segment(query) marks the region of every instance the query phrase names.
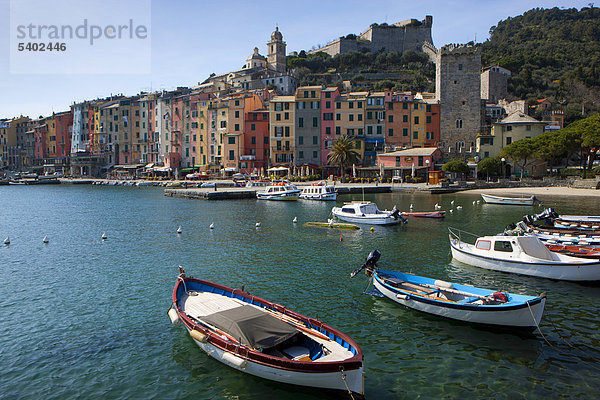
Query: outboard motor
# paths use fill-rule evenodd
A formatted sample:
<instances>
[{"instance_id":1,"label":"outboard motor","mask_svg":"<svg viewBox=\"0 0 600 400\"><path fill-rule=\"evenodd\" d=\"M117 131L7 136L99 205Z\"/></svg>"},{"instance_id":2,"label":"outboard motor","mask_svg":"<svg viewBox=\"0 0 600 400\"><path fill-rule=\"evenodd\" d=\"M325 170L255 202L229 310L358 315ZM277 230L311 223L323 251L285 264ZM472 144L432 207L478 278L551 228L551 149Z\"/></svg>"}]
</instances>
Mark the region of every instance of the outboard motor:
<instances>
[{"instance_id":1,"label":"outboard motor","mask_svg":"<svg viewBox=\"0 0 600 400\"><path fill-rule=\"evenodd\" d=\"M402 223L406 224L409 221L401 215L399 210L394 206L390 215L396 220L400 219Z\"/></svg>"},{"instance_id":2,"label":"outboard motor","mask_svg":"<svg viewBox=\"0 0 600 400\"><path fill-rule=\"evenodd\" d=\"M377 250L372 250L367 257L366 261L362 266L355 270L350 274L351 279L361 271L366 268L367 269L366 273L370 276L370 274L372 274L374 268L381 255L381 253Z\"/></svg>"}]
</instances>

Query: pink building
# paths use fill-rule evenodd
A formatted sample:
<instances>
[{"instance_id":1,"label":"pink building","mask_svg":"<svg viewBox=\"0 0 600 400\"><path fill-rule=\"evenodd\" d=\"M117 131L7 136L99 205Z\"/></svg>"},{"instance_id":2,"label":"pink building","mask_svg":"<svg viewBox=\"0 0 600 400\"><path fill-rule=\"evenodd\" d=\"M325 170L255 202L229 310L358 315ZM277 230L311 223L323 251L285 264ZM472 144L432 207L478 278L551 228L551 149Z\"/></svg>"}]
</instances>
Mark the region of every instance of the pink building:
<instances>
[{"instance_id":1,"label":"pink building","mask_svg":"<svg viewBox=\"0 0 600 400\"><path fill-rule=\"evenodd\" d=\"M340 95L340 90L336 87L329 87L321 90L321 165L327 165L327 157L328 155L335 136L335 104L336 100Z\"/></svg>"},{"instance_id":2,"label":"pink building","mask_svg":"<svg viewBox=\"0 0 600 400\"><path fill-rule=\"evenodd\" d=\"M377 164L383 167L387 175L403 177L407 175L413 175L414 169L414 176L427 176L428 171L435 170L435 163L442 159L442 152L437 148L425 147L423 148L415 148L379 154L377 156Z\"/></svg>"}]
</instances>

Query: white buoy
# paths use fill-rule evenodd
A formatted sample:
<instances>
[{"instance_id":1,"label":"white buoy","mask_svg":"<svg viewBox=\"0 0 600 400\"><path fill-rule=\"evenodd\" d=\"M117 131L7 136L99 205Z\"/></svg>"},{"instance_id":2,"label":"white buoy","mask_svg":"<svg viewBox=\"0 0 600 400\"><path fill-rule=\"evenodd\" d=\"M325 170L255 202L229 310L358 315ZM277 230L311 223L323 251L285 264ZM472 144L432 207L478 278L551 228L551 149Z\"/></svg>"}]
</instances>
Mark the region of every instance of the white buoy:
<instances>
[{"instance_id":1,"label":"white buoy","mask_svg":"<svg viewBox=\"0 0 600 400\"><path fill-rule=\"evenodd\" d=\"M442 208L441 207L440 205L436 203L434 207L436 209L434 210L438 210Z\"/></svg>"},{"instance_id":2,"label":"white buoy","mask_svg":"<svg viewBox=\"0 0 600 400\"><path fill-rule=\"evenodd\" d=\"M457 206L456 209L458 210L460 210L464 207L460 206Z\"/></svg>"},{"instance_id":3,"label":"white buoy","mask_svg":"<svg viewBox=\"0 0 600 400\"><path fill-rule=\"evenodd\" d=\"M211 223L209 226L210 229L214 229L214 223Z\"/></svg>"},{"instance_id":4,"label":"white buoy","mask_svg":"<svg viewBox=\"0 0 600 400\"><path fill-rule=\"evenodd\" d=\"M452 213L453 213L453 209L450 209L449 212Z\"/></svg>"},{"instance_id":5,"label":"white buoy","mask_svg":"<svg viewBox=\"0 0 600 400\"><path fill-rule=\"evenodd\" d=\"M475 205L476 203L476 201L472 201L474 202L471 204Z\"/></svg>"},{"instance_id":6,"label":"white buoy","mask_svg":"<svg viewBox=\"0 0 600 400\"><path fill-rule=\"evenodd\" d=\"M180 234L182 233L182 229L180 225L177 230L177 233Z\"/></svg>"},{"instance_id":7,"label":"white buoy","mask_svg":"<svg viewBox=\"0 0 600 400\"><path fill-rule=\"evenodd\" d=\"M293 222L293 223L297 223L297 217L294 217Z\"/></svg>"},{"instance_id":8,"label":"white buoy","mask_svg":"<svg viewBox=\"0 0 600 400\"><path fill-rule=\"evenodd\" d=\"M257 228L261 226L261 223L259 222L258 221L255 225Z\"/></svg>"},{"instance_id":9,"label":"white buoy","mask_svg":"<svg viewBox=\"0 0 600 400\"><path fill-rule=\"evenodd\" d=\"M414 209L413 208L413 204L411 203L409 207L410 210Z\"/></svg>"},{"instance_id":10,"label":"white buoy","mask_svg":"<svg viewBox=\"0 0 600 400\"><path fill-rule=\"evenodd\" d=\"M43 239L43 243L49 243L49 240L46 234Z\"/></svg>"},{"instance_id":11,"label":"white buoy","mask_svg":"<svg viewBox=\"0 0 600 400\"><path fill-rule=\"evenodd\" d=\"M10 238L8 237L4 240L4 244L7 245L11 244L10 243Z\"/></svg>"},{"instance_id":12,"label":"white buoy","mask_svg":"<svg viewBox=\"0 0 600 400\"><path fill-rule=\"evenodd\" d=\"M334 219L328 219L328 224L329 226L333 226L334 222Z\"/></svg>"},{"instance_id":13,"label":"white buoy","mask_svg":"<svg viewBox=\"0 0 600 400\"><path fill-rule=\"evenodd\" d=\"M102 240L106 240L108 237L105 232L104 232L101 237Z\"/></svg>"},{"instance_id":14,"label":"white buoy","mask_svg":"<svg viewBox=\"0 0 600 400\"><path fill-rule=\"evenodd\" d=\"M476 203L479 204L480 204L480 200L477 200Z\"/></svg>"},{"instance_id":15,"label":"white buoy","mask_svg":"<svg viewBox=\"0 0 600 400\"><path fill-rule=\"evenodd\" d=\"M454 206L454 200L453 200L450 202L452 206L453 204Z\"/></svg>"}]
</instances>

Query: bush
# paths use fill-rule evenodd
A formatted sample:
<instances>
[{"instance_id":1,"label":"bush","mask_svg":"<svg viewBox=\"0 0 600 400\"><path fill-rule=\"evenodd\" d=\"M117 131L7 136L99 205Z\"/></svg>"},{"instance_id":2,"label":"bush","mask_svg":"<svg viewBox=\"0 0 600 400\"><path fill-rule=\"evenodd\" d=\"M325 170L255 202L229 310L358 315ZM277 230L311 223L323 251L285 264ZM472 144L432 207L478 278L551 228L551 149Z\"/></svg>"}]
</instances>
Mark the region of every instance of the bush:
<instances>
[{"instance_id":1,"label":"bush","mask_svg":"<svg viewBox=\"0 0 600 400\"><path fill-rule=\"evenodd\" d=\"M572 168L566 168L558 170L561 177L566 177L571 176L580 177L582 176L582 172L580 169Z\"/></svg>"}]
</instances>

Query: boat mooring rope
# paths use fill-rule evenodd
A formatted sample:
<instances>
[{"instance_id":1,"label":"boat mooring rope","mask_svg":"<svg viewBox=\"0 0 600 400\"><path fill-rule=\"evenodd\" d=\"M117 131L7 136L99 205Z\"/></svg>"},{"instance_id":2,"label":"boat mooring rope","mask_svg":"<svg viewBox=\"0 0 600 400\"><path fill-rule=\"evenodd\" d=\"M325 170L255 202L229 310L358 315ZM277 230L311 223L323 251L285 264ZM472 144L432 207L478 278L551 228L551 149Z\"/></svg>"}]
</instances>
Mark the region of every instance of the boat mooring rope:
<instances>
[{"instance_id":1,"label":"boat mooring rope","mask_svg":"<svg viewBox=\"0 0 600 400\"><path fill-rule=\"evenodd\" d=\"M341 376L343 381L350 396L352 400L354 400L354 397L352 392L349 388L346 381L346 375L344 374L344 370L342 366L340 369Z\"/></svg>"},{"instance_id":2,"label":"boat mooring rope","mask_svg":"<svg viewBox=\"0 0 600 400\"><path fill-rule=\"evenodd\" d=\"M576 356L562 351L557 347L548 341L542 332L534 316L530 306L529 302L525 302L528 306L530 313L539 332L546 343L551 347L555 348L558 352L562 354L576 359L584 364L593 368L597 370L600 370L598 366L587 362ZM573 346L569 343L557 332L558 335L570 348L581 351L581 350ZM552 321L550 321L556 332L557 328ZM596 362L597 360L594 358ZM549 320L548 318L545 319Z\"/></svg>"}]
</instances>

